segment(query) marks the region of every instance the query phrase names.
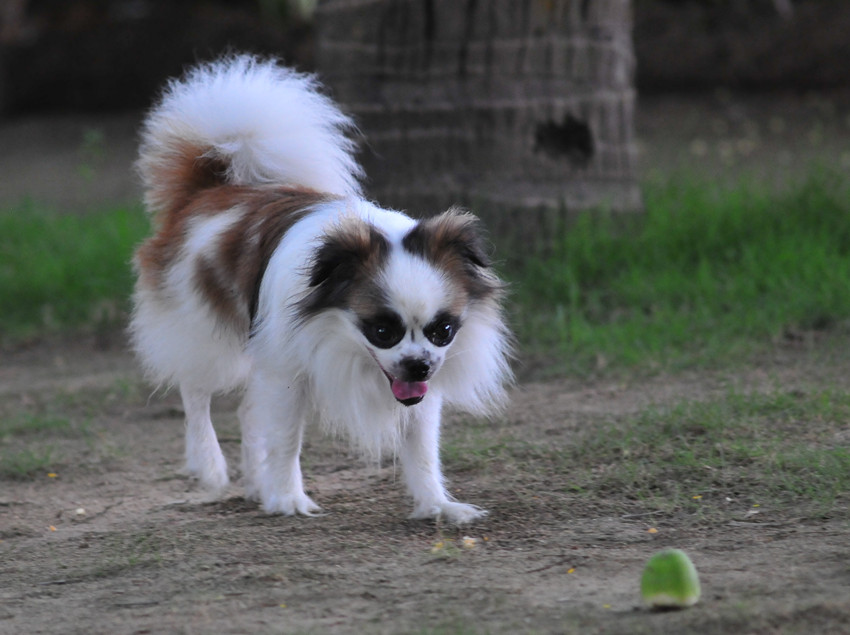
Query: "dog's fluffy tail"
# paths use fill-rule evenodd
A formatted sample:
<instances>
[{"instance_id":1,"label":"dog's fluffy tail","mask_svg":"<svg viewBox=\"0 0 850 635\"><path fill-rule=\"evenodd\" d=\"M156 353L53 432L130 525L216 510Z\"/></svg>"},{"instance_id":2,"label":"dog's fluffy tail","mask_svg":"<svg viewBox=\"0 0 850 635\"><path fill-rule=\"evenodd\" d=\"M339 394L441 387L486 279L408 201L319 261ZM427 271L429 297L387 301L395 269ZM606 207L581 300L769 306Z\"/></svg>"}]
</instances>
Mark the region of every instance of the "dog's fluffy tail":
<instances>
[{"instance_id":1,"label":"dog's fluffy tail","mask_svg":"<svg viewBox=\"0 0 850 635\"><path fill-rule=\"evenodd\" d=\"M305 188L340 196L359 195L362 170L354 158L355 144L348 135L355 131L353 123L329 98L322 94L315 78L288 69L273 59L263 59L247 55L238 55L195 67L183 78L169 82L161 99L144 122L138 167L145 186L145 200L150 211L159 212L181 206L199 189L220 183L247 185L272 184Z\"/></svg>"}]
</instances>

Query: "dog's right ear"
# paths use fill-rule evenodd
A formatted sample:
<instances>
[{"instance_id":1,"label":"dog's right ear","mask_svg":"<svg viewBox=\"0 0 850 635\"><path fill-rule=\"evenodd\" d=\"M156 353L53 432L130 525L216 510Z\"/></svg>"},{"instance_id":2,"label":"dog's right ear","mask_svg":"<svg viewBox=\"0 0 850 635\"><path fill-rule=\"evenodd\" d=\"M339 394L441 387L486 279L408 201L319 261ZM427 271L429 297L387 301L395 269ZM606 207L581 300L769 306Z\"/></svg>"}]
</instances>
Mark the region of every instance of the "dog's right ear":
<instances>
[{"instance_id":1,"label":"dog's right ear","mask_svg":"<svg viewBox=\"0 0 850 635\"><path fill-rule=\"evenodd\" d=\"M315 254L309 269L309 293L301 302L300 311L303 316L309 316L329 308L341 308L349 305L352 292L363 282L373 279L375 274L385 263L389 253L389 243L385 236L372 225L359 218L346 218L329 232L325 236Z\"/></svg>"}]
</instances>

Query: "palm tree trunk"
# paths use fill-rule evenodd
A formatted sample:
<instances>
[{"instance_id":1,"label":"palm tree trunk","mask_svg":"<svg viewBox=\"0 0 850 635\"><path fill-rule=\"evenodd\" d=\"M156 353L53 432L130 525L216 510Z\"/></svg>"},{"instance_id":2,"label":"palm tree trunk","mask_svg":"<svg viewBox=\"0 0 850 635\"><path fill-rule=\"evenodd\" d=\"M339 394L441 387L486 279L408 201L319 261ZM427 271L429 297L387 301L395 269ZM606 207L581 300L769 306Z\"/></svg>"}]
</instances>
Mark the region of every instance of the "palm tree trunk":
<instances>
[{"instance_id":1,"label":"palm tree trunk","mask_svg":"<svg viewBox=\"0 0 850 635\"><path fill-rule=\"evenodd\" d=\"M633 138L634 70L630 0L323 0L317 14L317 63L323 78L358 121L368 143L362 160L370 178L369 194L381 202L418 213L431 213L455 201L472 206L502 233L517 234L518 217L506 209L523 213L522 225L538 234L565 212L601 207L617 210L638 210L641 201L634 175L635 150Z\"/></svg>"}]
</instances>

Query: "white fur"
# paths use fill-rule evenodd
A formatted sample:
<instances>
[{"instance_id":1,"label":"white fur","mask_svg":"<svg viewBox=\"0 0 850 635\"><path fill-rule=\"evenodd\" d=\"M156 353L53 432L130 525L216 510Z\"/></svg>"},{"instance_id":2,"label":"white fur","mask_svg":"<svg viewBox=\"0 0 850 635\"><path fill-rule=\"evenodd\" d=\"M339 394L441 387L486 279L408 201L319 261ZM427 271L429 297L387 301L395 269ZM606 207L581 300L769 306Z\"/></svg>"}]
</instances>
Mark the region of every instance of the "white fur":
<instances>
[{"instance_id":1,"label":"white fur","mask_svg":"<svg viewBox=\"0 0 850 635\"><path fill-rule=\"evenodd\" d=\"M242 427L242 470L246 495L259 500L268 513L311 515L320 509L305 492L299 460L303 431L309 421L318 420L334 432L345 433L355 445L374 457L389 449L399 455L417 518L441 516L454 523L470 522L486 513L480 508L454 501L445 488L439 460L439 430L443 404L483 416L502 406L511 373L508 363L509 335L496 304L469 304L455 341L441 348L423 338L424 323L448 301L453 283L425 260L402 249L401 240L417 223L399 212L382 209L359 198L359 168L351 157L352 148L341 132L351 124L328 100L317 93L314 81L255 58L239 57L195 69L183 82L171 82L161 105L153 111L146 125L139 163L143 176L150 167L167 165L169 150L184 141L197 142L232 162L228 180L244 184L298 185L343 197L321 205L291 227L272 254L261 283L255 331L249 336L225 325L194 287L192 267L199 258L214 257L216 240L245 212L238 208L192 220L180 255L169 270L162 287L150 288L141 276L135 292L136 306L131 327L134 345L151 377L162 384L179 384L187 416L186 443L187 470L210 489L220 490L228 484L227 468L209 416L210 398L217 392L243 387L246 394L238 412ZM328 309L305 320L297 315L296 305L308 292L310 262L323 237L353 215L377 227L392 245L380 282L390 306L410 328L402 342L388 350L373 347L361 332L354 313L344 308ZM423 402L406 408L394 399L383 370L393 373L401 358L426 355L435 369ZM168 202L157 198L156 184L149 184L148 203L153 210L166 209Z\"/></svg>"},{"instance_id":2,"label":"white fur","mask_svg":"<svg viewBox=\"0 0 850 635\"><path fill-rule=\"evenodd\" d=\"M297 73L274 62L243 55L195 67L184 80L170 82L158 107L150 113L143 128L142 145L138 166L145 182L147 203L153 209L161 209L165 201L156 181L156 167L168 162L170 154L182 143L188 142L209 149L208 154L231 161L227 179L234 184L268 184L298 186L341 196L357 196L361 191L358 180L362 173L352 154L355 145L342 133L353 128L353 123L325 96L318 91L318 84L312 76Z\"/></svg>"},{"instance_id":3,"label":"white fur","mask_svg":"<svg viewBox=\"0 0 850 635\"><path fill-rule=\"evenodd\" d=\"M195 259L210 251L220 233L228 228L239 216L234 211L207 218L194 219L190 226L189 237L176 265L168 271L165 290L155 290L137 283L134 297L135 311L132 329L136 351L149 374L161 384L168 385L177 383L210 390L214 392L229 390L243 381L248 372L249 362L244 353L246 336L228 331L219 318L210 311L193 287L192 265Z\"/></svg>"}]
</instances>

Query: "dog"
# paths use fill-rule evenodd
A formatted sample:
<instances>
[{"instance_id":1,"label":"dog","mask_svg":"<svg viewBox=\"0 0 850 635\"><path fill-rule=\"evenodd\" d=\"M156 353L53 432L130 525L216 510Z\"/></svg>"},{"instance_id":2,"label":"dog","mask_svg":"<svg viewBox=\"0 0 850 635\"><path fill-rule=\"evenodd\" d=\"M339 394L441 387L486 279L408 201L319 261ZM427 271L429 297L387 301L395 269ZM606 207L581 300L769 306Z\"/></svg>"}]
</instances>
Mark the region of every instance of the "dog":
<instances>
[{"instance_id":1,"label":"dog","mask_svg":"<svg viewBox=\"0 0 850 635\"><path fill-rule=\"evenodd\" d=\"M321 510L305 491L300 463L303 432L309 421L318 421L331 432L344 434L365 453L378 456L389 450L397 457L414 504L411 518L440 518L460 525L487 514L480 507L455 501L446 489L439 459L440 414L445 406L476 415L490 415L503 407L511 380L512 337L503 313L505 286L493 270L479 219L457 207L421 221L371 203L362 196L362 170L355 158L355 125L324 92L316 78L290 69L276 59L235 54L193 67L182 78L171 80L143 123L137 164L155 231L134 253L135 284L130 331L133 346L150 379L161 386L178 386L186 414L186 471L217 494L229 485L228 470L209 415L212 395L237 389L244 391L240 408L242 479L246 497L258 501L267 514L312 515Z\"/></svg>"}]
</instances>

